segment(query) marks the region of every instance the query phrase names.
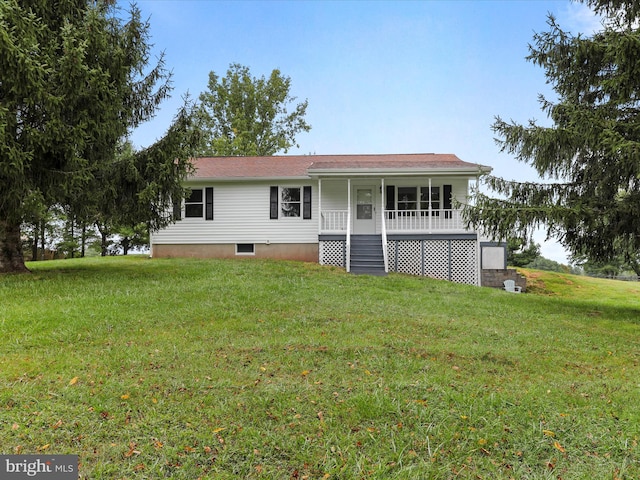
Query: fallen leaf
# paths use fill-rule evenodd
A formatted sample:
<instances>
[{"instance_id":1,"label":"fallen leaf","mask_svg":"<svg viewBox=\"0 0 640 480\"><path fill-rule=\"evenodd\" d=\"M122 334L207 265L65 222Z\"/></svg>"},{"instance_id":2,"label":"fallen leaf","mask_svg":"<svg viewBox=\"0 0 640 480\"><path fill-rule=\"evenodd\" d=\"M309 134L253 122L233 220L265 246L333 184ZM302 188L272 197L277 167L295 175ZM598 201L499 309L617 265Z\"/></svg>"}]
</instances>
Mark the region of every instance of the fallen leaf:
<instances>
[{"instance_id":1,"label":"fallen leaf","mask_svg":"<svg viewBox=\"0 0 640 480\"><path fill-rule=\"evenodd\" d=\"M54 424L52 425L51 426L52 429L56 429L60 427L63 423L61 419Z\"/></svg>"},{"instance_id":2,"label":"fallen leaf","mask_svg":"<svg viewBox=\"0 0 640 480\"><path fill-rule=\"evenodd\" d=\"M13 423L12 428L11 426L11 430L15 430L14 431L18 429L19 429L19 425L17 423Z\"/></svg>"},{"instance_id":3,"label":"fallen leaf","mask_svg":"<svg viewBox=\"0 0 640 480\"><path fill-rule=\"evenodd\" d=\"M553 431L549 430L543 430L543 434L546 436L553 437L555 436L555 433Z\"/></svg>"},{"instance_id":4,"label":"fallen leaf","mask_svg":"<svg viewBox=\"0 0 640 480\"><path fill-rule=\"evenodd\" d=\"M139 455L141 453L140 451L136 449L136 443L132 442L130 442L129 445L129 450L123 455L127 458L128 458L135 454L135 455Z\"/></svg>"},{"instance_id":5,"label":"fallen leaf","mask_svg":"<svg viewBox=\"0 0 640 480\"><path fill-rule=\"evenodd\" d=\"M126 394L121 395L121 399L125 400L129 398L131 396L128 393Z\"/></svg>"},{"instance_id":6,"label":"fallen leaf","mask_svg":"<svg viewBox=\"0 0 640 480\"><path fill-rule=\"evenodd\" d=\"M565 449L558 441L554 441L554 442L553 446L558 450L563 453L565 453L566 450Z\"/></svg>"},{"instance_id":7,"label":"fallen leaf","mask_svg":"<svg viewBox=\"0 0 640 480\"><path fill-rule=\"evenodd\" d=\"M225 428L227 427L218 427L213 430L213 433L217 433L222 431L227 429Z\"/></svg>"},{"instance_id":8,"label":"fallen leaf","mask_svg":"<svg viewBox=\"0 0 640 480\"><path fill-rule=\"evenodd\" d=\"M74 385L78 382L79 378L79 377L75 376L77 377L73 377L69 382L69 386Z\"/></svg>"},{"instance_id":9,"label":"fallen leaf","mask_svg":"<svg viewBox=\"0 0 640 480\"><path fill-rule=\"evenodd\" d=\"M310 373L310 370L303 370L301 373L302 376L305 377Z\"/></svg>"}]
</instances>

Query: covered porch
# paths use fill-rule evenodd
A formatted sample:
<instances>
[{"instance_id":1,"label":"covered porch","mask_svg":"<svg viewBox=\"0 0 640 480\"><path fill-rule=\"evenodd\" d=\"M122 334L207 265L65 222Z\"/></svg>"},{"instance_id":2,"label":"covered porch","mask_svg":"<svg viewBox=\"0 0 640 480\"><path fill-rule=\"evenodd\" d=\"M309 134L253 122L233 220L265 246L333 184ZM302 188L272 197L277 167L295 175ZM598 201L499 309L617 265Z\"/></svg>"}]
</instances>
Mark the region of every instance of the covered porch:
<instances>
[{"instance_id":1,"label":"covered porch","mask_svg":"<svg viewBox=\"0 0 640 480\"><path fill-rule=\"evenodd\" d=\"M455 182L445 183L440 178L437 182L430 178L398 182L398 179L347 179L318 180L319 234L365 234L458 233L467 232L462 216L462 211L453 207ZM462 193L466 199L466 187Z\"/></svg>"},{"instance_id":2,"label":"covered porch","mask_svg":"<svg viewBox=\"0 0 640 480\"><path fill-rule=\"evenodd\" d=\"M453 208L454 199L466 200L469 177L443 177L388 176L390 177L318 178L319 237L322 252L326 252L327 248L333 249L335 255L343 254L343 260L337 263L349 271L378 274L410 268L411 273L426 274L447 279L451 277L450 265L438 265L438 273L427 271L424 256L437 243L437 249L448 258L451 253L451 240L464 238L465 250L473 249L471 256L476 257L476 235L465 228L461 210ZM370 259L363 258L360 245L365 237L377 237L377 252L370 253ZM413 249L412 260L406 260L407 254L400 251L407 248ZM380 257L379 266L369 268L368 264L375 263L375 257ZM475 280L475 259L470 259L474 275ZM326 263L321 252L320 263ZM413 265L408 268L407 261Z\"/></svg>"}]
</instances>

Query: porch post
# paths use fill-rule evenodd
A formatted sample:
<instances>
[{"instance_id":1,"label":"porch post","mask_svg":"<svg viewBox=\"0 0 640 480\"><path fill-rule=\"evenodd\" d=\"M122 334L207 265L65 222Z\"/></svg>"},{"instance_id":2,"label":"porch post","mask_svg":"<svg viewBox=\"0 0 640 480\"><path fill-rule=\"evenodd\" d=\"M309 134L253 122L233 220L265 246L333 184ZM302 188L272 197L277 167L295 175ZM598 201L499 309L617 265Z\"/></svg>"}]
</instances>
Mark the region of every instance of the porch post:
<instances>
[{"instance_id":1,"label":"porch post","mask_svg":"<svg viewBox=\"0 0 640 480\"><path fill-rule=\"evenodd\" d=\"M347 214L346 237L346 271L350 273L350 244L351 222L351 181L348 177L348 197Z\"/></svg>"},{"instance_id":2,"label":"porch post","mask_svg":"<svg viewBox=\"0 0 640 480\"><path fill-rule=\"evenodd\" d=\"M431 177L429 177L428 188L428 220L428 230L430 234L432 231L432 186Z\"/></svg>"},{"instance_id":3,"label":"porch post","mask_svg":"<svg viewBox=\"0 0 640 480\"><path fill-rule=\"evenodd\" d=\"M321 202L322 194L322 182L321 178L318 178L318 220L319 220L318 230L319 236L322 232L323 228L323 223L322 206Z\"/></svg>"},{"instance_id":4,"label":"porch post","mask_svg":"<svg viewBox=\"0 0 640 480\"><path fill-rule=\"evenodd\" d=\"M384 211L385 213L385 205L386 207L385 198L385 185L384 178L381 178L381 209L383 222L384 222L385 216Z\"/></svg>"},{"instance_id":5,"label":"porch post","mask_svg":"<svg viewBox=\"0 0 640 480\"><path fill-rule=\"evenodd\" d=\"M385 195L386 192L384 178L381 178L381 213L380 217L381 219L381 233L382 237L383 257L385 272L389 272L388 263L387 243L386 221L385 206L386 208Z\"/></svg>"}]
</instances>

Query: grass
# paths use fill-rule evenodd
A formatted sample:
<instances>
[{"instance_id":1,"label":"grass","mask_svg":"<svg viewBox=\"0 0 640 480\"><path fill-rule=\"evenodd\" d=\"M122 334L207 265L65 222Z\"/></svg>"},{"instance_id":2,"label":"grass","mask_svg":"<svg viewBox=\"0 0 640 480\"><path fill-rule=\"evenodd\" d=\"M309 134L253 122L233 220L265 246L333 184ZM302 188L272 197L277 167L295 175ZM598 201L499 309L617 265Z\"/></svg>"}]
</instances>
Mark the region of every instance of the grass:
<instances>
[{"instance_id":1,"label":"grass","mask_svg":"<svg viewBox=\"0 0 640 480\"><path fill-rule=\"evenodd\" d=\"M78 454L81 479L221 478L430 479L468 478L493 479L599 478L620 479L640 478L640 285L526 270L531 293L522 295L397 274L386 277L352 276L339 269L295 262L126 258L117 257L31 263L32 275L0 276L0 454Z\"/></svg>"}]
</instances>

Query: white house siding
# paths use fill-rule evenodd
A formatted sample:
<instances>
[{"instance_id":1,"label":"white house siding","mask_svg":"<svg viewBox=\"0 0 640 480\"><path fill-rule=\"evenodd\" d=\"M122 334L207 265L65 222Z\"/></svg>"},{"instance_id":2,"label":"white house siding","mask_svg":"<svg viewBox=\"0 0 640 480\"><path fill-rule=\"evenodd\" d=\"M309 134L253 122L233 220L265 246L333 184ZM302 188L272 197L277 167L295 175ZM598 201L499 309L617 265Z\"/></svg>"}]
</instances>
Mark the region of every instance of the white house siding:
<instances>
[{"instance_id":1,"label":"white house siding","mask_svg":"<svg viewBox=\"0 0 640 480\"><path fill-rule=\"evenodd\" d=\"M244 182L205 183L191 184L192 188L214 187L214 220L207 220L200 218L184 218L184 207L182 213L182 219L162 230L153 234L151 238L152 245L209 244L265 243L278 244L291 244L318 243L318 190L316 182L310 181L269 181L248 183ZM286 218L270 219L270 186L293 187L301 187L312 185L312 219L294 218Z\"/></svg>"},{"instance_id":2,"label":"white house siding","mask_svg":"<svg viewBox=\"0 0 640 480\"><path fill-rule=\"evenodd\" d=\"M348 192L348 183L346 179L323 179L321 187L322 193L322 210L347 210Z\"/></svg>"}]
</instances>

